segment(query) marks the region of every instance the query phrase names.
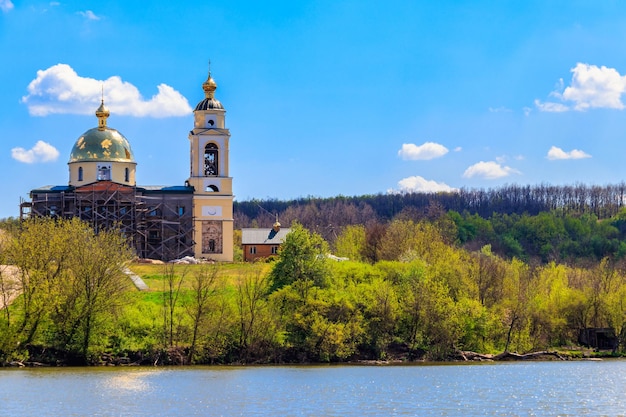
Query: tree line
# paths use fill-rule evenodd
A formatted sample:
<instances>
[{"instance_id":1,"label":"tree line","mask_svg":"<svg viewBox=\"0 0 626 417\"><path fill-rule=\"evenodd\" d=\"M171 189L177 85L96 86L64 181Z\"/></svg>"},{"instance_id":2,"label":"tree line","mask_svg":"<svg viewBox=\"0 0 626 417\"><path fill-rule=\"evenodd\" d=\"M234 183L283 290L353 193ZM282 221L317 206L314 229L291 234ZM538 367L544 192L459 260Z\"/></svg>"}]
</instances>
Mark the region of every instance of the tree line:
<instances>
[{"instance_id":1,"label":"tree line","mask_svg":"<svg viewBox=\"0 0 626 417\"><path fill-rule=\"evenodd\" d=\"M236 202L234 215L236 228L249 227L269 227L279 218L282 223L288 225L295 221L323 237L332 246L339 235L346 226L358 224L366 226L369 246L375 245L389 222L395 219L437 222L447 237L471 250L475 250L486 244L491 245L494 253L507 258L516 257L528 262L558 262L581 263L597 262L606 257L614 259L622 258L626 252L624 241L626 230L624 220L626 216L624 210L626 183L616 185L598 186L577 185L573 186L525 186L511 185L489 190L462 190L452 193L412 193L365 196L358 197L306 198L291 201L259 200ZM375 253L371 251L370 262L376 261Z\"/></svg>"},{"instance_id":2,"label":"tree line","mask_svg":"<svg viewBox=\"0 0 626 417\"><path fill-rule=\"evenodd\" d=\"M372 221L384 222L390 220L405 210L427 211L429 207L436 206L446 211L468 212L486 218L494 213L503 214L523 214L536 215L541 212L558 210L567 213L592 214L601 219L615 216L626 203L626 183L622 182L605 186L578 184L561 186L545 184L535 185L510 185L489 189L460 189L454 192L421 193L393 193L347 197L343 196L328 198L308 197L285 201L275 199L234 202L236 228L257 226L270 227L277 215L287 223L295 218L305 226L330 227L345 225L349 221L356 223L357 218L362 224Z\"/></svg>"}]
</instances>

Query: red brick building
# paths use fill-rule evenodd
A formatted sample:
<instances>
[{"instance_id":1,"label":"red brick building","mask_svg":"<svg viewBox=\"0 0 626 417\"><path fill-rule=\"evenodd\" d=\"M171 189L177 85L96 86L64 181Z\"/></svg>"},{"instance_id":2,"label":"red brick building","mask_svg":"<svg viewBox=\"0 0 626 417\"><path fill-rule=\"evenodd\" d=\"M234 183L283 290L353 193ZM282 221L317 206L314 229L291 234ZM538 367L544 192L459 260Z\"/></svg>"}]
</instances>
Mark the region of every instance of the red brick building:
<instances>
[{"instance_id":1,"label":"red brick building","mask_svg":"<svg viewBox=\"0 0 626 417\"><path fill-rule=\"evenodd\" d=\"M277 254L280 246L284 241L286 235L290 232L290 228L281 229L278 221L273 228L242 228L242 237L243 255L244 261L250 262L260 258L265 258Z\"/></svg>"}]
</instances>

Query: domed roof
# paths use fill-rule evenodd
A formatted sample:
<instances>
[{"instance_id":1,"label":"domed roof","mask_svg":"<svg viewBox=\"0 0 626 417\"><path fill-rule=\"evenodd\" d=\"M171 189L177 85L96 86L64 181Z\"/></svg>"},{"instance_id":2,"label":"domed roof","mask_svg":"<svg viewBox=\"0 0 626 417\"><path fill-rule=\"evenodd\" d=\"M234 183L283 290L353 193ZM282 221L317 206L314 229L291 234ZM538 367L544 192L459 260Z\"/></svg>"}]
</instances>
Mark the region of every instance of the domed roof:
<instances>
[{"instance_id":1,"label":"domed roof","mask_svg":"<svg viewBox=\"0 0 626 417\"><path fill-rule=\"evenodd\" d=\"M204 99L198 103L194 111L205 110L212 110L216 109L223 110L224 108L219 100L215 99L214 93L217 88L217 84L211 76L210 71L209 72L208 77L202 86L205 93L205 99Z\"/></svg>"},{"instance_id":2,"label":"domed roof","mask_svg":"<svg viewBox=\"0 0 626 417\"><path fill-rule=\"evenodd\" d=\"M99 128L92 128L79 137L72 149L69 162L90 161L136 162L128 141L121 133L114 129L108 128L101 129Z\"/></svg>"},{"instance_id":3,"label":"domed roof","mask_svg":"<svg viewBox=\"0 0 626 417\"><path fill-rule=\"evenodd\" d=\"M220 101L214 98L206 98L197 104L197 105L194 111L203 110L219 109L223 110L224 108Z\"/></svg>"},{"instance_id":4,"label":"domed roof","mask_svg":"<svg viewBox=\"0 0 626 417\"><path fill-rule=\"evenodd\" d=\"M97 128L92 128L79 137L71 152L69 163L83 161L135 162L135 160L128 140L119 132L106 126L106 121L110 113L102 101L100 106L96 111L99 123Z\"/></svg>"}]
</instances>

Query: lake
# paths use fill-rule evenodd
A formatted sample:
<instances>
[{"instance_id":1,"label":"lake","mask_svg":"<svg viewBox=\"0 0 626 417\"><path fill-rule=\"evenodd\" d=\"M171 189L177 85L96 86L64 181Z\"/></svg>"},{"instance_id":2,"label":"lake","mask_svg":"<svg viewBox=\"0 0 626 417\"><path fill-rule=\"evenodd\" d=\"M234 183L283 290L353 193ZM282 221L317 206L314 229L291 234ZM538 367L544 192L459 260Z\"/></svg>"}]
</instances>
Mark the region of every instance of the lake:
<instances>
[{"instance_id":1,"label":"lake","mask_svg":"<svg viewBox=\"0 0 626 417\"><path fill-rule=\"evenodd\" d=\"M141 367L85 368L0 369L0 416L339 416L626 416L626 360L606 360L601 361L446 364L399 366L322 366L212 367L146 368Z\"/></svg>"}]
</instances>

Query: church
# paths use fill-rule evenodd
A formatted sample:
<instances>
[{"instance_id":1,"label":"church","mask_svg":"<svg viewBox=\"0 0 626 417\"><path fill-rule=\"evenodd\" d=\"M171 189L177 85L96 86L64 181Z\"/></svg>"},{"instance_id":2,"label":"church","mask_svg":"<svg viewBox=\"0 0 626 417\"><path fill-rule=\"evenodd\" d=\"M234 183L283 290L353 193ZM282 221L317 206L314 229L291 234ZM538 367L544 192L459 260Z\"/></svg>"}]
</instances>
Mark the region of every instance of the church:
<instances>
[{"instance_id":1,"label":"church","mask_svg":"<svg viewBox=\"0 0 626 417\"><path fill-rule=\"evenodd\" d=\"M137 164L129 142L122 133L108 126L109 111L102 100L100 107L96 110L97 126L84 132L73 145L69 160L69 185L50 185L31 190L30 201L21 202L20 218L44 216L68 218L78 217L90 223L96 231L105 228L118 227L128 237L139 257L167 261L188 256L203 259L228 262L233 260L233 202L232 179L229 175L229 150L230 132L226 126L224 106L214 97L217 86L209 71L207 79L202 85L205 97L197 104L193 113L193 127L188 136L190 147L190 175L183 185L165 186L137 185L135 180Z\"/></svg>"}]
</instances>

